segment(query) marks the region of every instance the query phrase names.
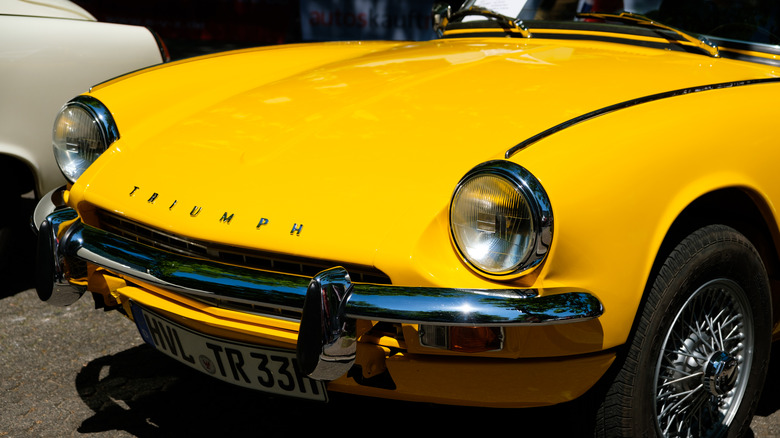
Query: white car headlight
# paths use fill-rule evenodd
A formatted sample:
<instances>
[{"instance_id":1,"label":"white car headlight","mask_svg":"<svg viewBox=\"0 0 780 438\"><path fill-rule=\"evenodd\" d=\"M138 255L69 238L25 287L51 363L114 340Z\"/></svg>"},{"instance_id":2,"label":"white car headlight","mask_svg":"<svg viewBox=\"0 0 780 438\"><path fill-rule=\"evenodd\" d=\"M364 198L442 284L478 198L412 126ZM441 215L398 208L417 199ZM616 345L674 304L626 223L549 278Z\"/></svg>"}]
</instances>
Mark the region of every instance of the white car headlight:
<instances>
[{"instance_id":1,"label":"white car headlight","mask_svg":"<svg viewBox=\"0 0 780 438\"><path fill-rule=\"evenodd\" d=\"M477 166L464 176L455 190L450 205L450 224L452 237L459 252L470 265L481 273L498 276L519 275L528 272L540 264L547 252L552 239L552 210L546 194L538 180L525 169L510 161L491 161Z\"/></svg>"},{"instance_id":2,"label":"white car headlight","mask_svg":"<svg viewBox=\"0 0 780 438\"><path fill-rule=\"evenodd\" d=\"M112 116L106 107L98 100L88 96L78 96L63 107L55 120L53 132L53 147L56 160L62 172L68 181L74 183L78 178L111 144L120 137Z\"/></svg>"}]
</instances>

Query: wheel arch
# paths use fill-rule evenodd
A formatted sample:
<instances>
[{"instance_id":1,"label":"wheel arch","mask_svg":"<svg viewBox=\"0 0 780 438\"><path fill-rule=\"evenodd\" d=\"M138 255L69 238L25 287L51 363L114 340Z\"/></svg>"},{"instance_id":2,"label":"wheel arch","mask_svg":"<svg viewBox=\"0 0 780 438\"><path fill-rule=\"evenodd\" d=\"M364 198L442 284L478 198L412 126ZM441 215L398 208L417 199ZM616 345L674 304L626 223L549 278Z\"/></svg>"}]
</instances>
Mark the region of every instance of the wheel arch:
<instances>
[{"instance_id":1,"label":"wheel arch","mask_svg":"<svg viewBox=\"0 0 780 438\"><path fill-rule=\"evenodd\" d=\"M733 228L745 236L755 247L759 253L766 269L772 293L773 320L776 327L780 319L780 257L778 250L780 243L777 221L766 199L751 189L743 187L730 187L712 191L698 197L685 207L671 224L657 252L645 289L645 297L653 280L671 251L687 236L706 225L721 224Z\"/></svg>"},{"instance_id":2,"label":"wheel arch","mask_svg":"<svg viewBox=\"0 0 780 438\"><path fill-rule=\"evenodd\" d=\"M38 192L38 182L36 178L36 173L27 161L17 156L5 153L0 153L0 183L2 183L2 190L6 193L14 196L23 194L32 191L36 191L36 197L40 195Z\"/></svg>"},{"instance_id":3,"label":"wheel arch","mask_svg":"<svg viewBox=\"0 0 780 438\"><path fill-rule=\"evenodd\" d=\"M629 349L640 322L642 313L650 298L653 283L670 255L680 243L697 230L712 225L725 225L734 229L746 237L757 250L767 272L771 292L773 331L777 334L780 308L780 258L778 251L780 240L776 218L767 200L756 191L743 185L716 189L701 195L690 202L674 217L663 238L654 258L627 342L617 348L618 358L598 384L591 388L589 394L590 400L596 400L600 403L606 393L610 382L620 380L618 375L624 365L637 359L629 355ZM603 419L597 419L595 425L604 426ZM603 404L599 409L605 409Z\"/></svg>"}]
</instances>

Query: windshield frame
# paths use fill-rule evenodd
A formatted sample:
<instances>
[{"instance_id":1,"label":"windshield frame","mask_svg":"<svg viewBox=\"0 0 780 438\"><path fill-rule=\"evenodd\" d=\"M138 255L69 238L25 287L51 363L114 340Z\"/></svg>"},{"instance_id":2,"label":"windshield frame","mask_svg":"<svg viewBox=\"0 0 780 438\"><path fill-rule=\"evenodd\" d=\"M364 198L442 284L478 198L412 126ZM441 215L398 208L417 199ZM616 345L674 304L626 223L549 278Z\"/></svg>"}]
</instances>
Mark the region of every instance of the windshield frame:
<instances>
[{"instance_id":1,"label":"windshield frame","mask_svg":"<svg viewBox=\"0 0 780 438\"><path fill-rule=\"evenodd\" d=\"M506 18L519 22L525 31L520 33L499 24L498 21L487 16L481 17L469 16L469 20L459 21L450 21L442 33L442 38L483 36L519 37L537 39L541 38L572 39L584 39L637 45L675 51L681 51L718 56L776 66L780 66L780 35L771 34L778 44L759 41L731 38L720 35L693 32L656 18L661 12L650 10L647 19L654 27L645 23L637 25L624 20L606 18L602 19L576 17L579 11L574 12L571 20ZM529 16L528 7L545 2L554 4L556 0L528 0L518 17ZM478 0L467 0L458 12L480 5ZM780 2L777 2L777 21L780 26ZM767 35L767 31L756 28L756 34ZM770 3L767 0L752 0L756 4ZM614 15L614 12L602 12L591 9L587 11ZM716 51L709 50L704 44L716 47ZM581 5L588 0L563 0L567 1L578 1ZM690 21L691 17L686 17L678 22ZM540 17L544 15L537 11L533 16ZM664 0L650 0L650 2L663 3Z\"/></svg>"}]
</instances>

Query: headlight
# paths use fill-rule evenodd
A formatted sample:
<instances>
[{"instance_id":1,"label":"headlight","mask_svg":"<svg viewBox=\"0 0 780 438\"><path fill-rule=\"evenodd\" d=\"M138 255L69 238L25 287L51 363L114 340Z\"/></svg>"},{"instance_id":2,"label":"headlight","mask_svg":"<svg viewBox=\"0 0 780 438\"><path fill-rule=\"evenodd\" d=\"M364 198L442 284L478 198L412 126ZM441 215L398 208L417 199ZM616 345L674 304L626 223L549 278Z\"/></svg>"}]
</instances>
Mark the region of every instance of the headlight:
<instances>
[{"instance_id":1,"label":"headlight","mask_svg":"<svg viewBox=\"0 0 780 438\"><path fill-rule=\"evenodd\" d=\"M119 137L113 118L107 108L98 100L88 96L79 96L65 105L56 118L53 131L53 147L56 160L64 176L72 183Z\"/></svg>"},{"instance_id":2,"label":"headlight","mask_svg":"<svg viewBox=\"0 0 780 438\"><path fill-rule=\"evenodd\" d=\"M547 252L552 239L552 210L547 196L538 180L525 169L509 161L491 161L475 167L461 180L454 192L450 207L450 226L453 239L462 257L475 269L485 274L498 276L519 275L528 272L541 263Z\"/></svg>"}]
</instances>

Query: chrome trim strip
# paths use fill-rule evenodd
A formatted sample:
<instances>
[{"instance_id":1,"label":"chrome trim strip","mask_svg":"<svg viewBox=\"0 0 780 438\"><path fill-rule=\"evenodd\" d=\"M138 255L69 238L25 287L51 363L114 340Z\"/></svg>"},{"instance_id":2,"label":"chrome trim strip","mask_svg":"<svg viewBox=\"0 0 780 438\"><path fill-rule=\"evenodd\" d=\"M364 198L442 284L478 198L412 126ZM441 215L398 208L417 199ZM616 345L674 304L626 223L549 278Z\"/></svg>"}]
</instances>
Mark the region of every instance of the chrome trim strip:
<instances>
[{"instance_id":1,"label":"chrome trim strip","mask_svg":"<svg viewBox=\"0 0 780 438\"><path fill-rule=\"evenodd\" d=\"M209 297L224 296L273 309L302 310L311 278L280 274L180 256L130 241L86 225L78 220L69 224L65 234L54 228L52 235L62 235L61 239L47 242L53 246L52 251L71 264L86 261L105 268L129 279L169 291ZM574 322L595 318L603 313L602 303L587 291L571 288L558 288L544 291L532 289L468 289L388 286L357 283L352 285L350 297L344 308L347 318L406 323L421 323L434 325L499 326L532 325ZM47 218L46 224L61 224L64 217L73 217L74 212L68 208L55 212Z\"/></svg>"},{"instance_id":2,"label":"chrome trim strip","mask_svg":"<svg viewBox=\"0 0 780 438\"><path fill-rule=\"evenodd\" d=\"M37 204L31 217L31 227L36 234L38 233L40 227L47 218L47 216L60 209L68 208L63 198L63 193L65 189L65 185L52 190L43 196ZM71 210L73 215L72 219L77 218L75 211Z\"/></svg>"},{"instance_id":3,"label":"chrome trim strip","mask_svg":"<svg viewBox=\"0 0 780 438\"><path fill-rule=\"evenodd\" d=\"M261 306L291 310L302 310L310 278L273 273L183 257L131 242L77 222L72 225L67 239L62 238L60 252L67 257L76 257L122 275L166 290L204 296L224 296ZM603 311L601 304L590 294L572 289L560 290L560 294L539 296L539 291L522 289L461 289L387 286L366 284L354 284L351 298L346 308L346 315L351 318L394 322L451 325L518 325L563 322L599 317Z\"/></svg>"},{"instance_id":4,"label":"chrome trim strip","mask_svg":"<svg viewBox=\"0 0 780 438\"><path fill-rule=\"evenodd\" d=\"M296 353L300 370L310 377L319 380L334 380L347 373L355 361L357 348L357 333L355 321L346 317L345 308L351 298L354 285L344 268L332 268L317 275L309 282L297 340Z\"/></svg>"},{"instance_id":5,"label":"chrome trim strip","mask_svg":"<svg viewBox=\"0 0 780 438\"><path fill-rule=\"evenodd\" d=\"M65 106L74 105L78 106L84 109L99 121L98 126L102 135L106 149L120 138L119 131L111 113L103 103L94 97L87 95L79 95L69 101Z\"/></svg>"},{"instance_id":6,"label":"chrome trim strip","mask_svg":"<svg viewBox=\"0 0 780 438\"><path fill-rule=\"evenodd\" d=\"M670 31L676 34L681 39L690 43L695 47L699 49L709 56L717 58L719 55L718 47L711 42L704 36L696 36L667 25L639 14L629 12L611 13L602 13L588 12L586 13L577 13L577 18L595 18L609 21L613 20L619 22L633 24L639 26Z\"/></svg>"},{"instance_id":7,"label":"chrome trim strip","mask_svg":"<svg viewBox=\"0 0 780 438\"><path fill-rule=\"evenodd\" d=\"M460 9L452 14L447 19L442 20L441 27L443 31L450 22L458 22L469 16L480 16L494 19L506 30L517 32L524 38L531 38L532 36L528 29L522 21L500 14L489 9L478 6L473 6L473 0L469 5L465 5Z\"/></svg>"},{"instance_id":8,"label":"chrome trim strip","mask_svg":"<svg viewBox=\"0 0 780 438\"><path fill-rule=\"evenodd\" d=\"M36 231L38 235L36 254L35 287L40 300L56 306L68 306L79 300L87 288L82 284L74 284L69 281L71 278L84 276L86 273L84 264L77 260L68 260L59 250L59 230L62 223L76 219L78 215L73 210L60 208L38 224ZM51 193L44 197L35 212L36 216L41 209L43 203L43 208L50 207L54 208L57 203L55 196Z\"/></svg>"},{"instance_id":9,"label":"chrome trim strip","mask_svg":"<svg viewBox=\"0 0 780 438\"><path fill-rule=\"evenodd\" d=\"M680 89L651 95L626 101L599 109L571 119L544 131L527 139L506 151L505 158L508 159L521 150L545 138L565 129L577 124L606 114L615 111L650 102L683 95L688 94L719 89L736 87L759 84L780 82L780 78L765 78L758 79L720 83Z\"/></svg>"},{"instance_id":10,"label":"chrome trim strip","mask_svg":"<svg viewBox=\"0 0 780 438\"><path fill-rule=\"evenodd\" d=\"M61 252L68 257L75 257L90 262L126 277L166 290L195 296L214 297L223 296L239 301L272 308L281 308L287 310L301 310L309 278L273 273L228 265L201 259L183 257L130 241L83 224L79 221L70 226L73 231L70 239L61 241Z\"/></svg>"}]
</instances>

